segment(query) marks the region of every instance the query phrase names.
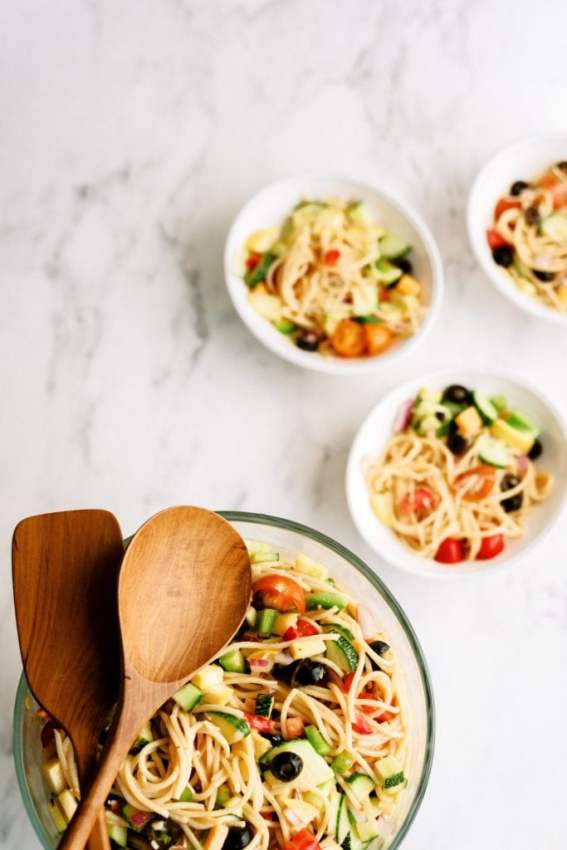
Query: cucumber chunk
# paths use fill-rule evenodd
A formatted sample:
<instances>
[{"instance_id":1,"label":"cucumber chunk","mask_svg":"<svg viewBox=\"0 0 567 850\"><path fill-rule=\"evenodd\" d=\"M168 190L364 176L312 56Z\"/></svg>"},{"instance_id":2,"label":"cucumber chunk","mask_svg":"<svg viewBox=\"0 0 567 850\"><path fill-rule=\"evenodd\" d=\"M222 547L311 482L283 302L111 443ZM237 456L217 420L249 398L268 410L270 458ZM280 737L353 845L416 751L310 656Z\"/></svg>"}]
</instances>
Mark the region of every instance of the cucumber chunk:
<instances>
[{"instance_id":1,"label":"cucumber chunk","mask_svg":"<svg viewBox=\"0 0 567 850\"><path fill-rule=\"evenodd\" d=\"M192 788L188 785L182 792L179 798L178 802L192 802L193 798L193 792Z\"/></svg>"},{"instance_id":2,"label":"cucumber chunk","mask_svg":"<svg viewBox=\"0 0 567 850\"><path fill-rule=\"evenodd\" d=\"M274 703L274 698L272 694L267 692L257 693L255 704L255 711L256 715L268 718L270 719Z\"/></svg>"},{"instance_id":3,"label":"cucumber chunk","mask_svg":"<svg viewBox=\"0 0 567 850\"><path fill-rule=\"evenodd\" d=\"M337 815L335 827L335 837L338 843L342 844L350 833L350 820L348 814L348 807L346 795L341 795L339 801L337 811Z\"/></svg>"},{"instance_id":4,"label":"cucumber chunk","mask_svg":"<svg viewBox=\"0 0 567 850\"><path fill-rule=\"evenodd\" d=\"M307 596L307 608L311 610L318 608L322 608L329 609L335 607L340 611L348 605L348 598L343 594L333 591L318 591Z\"/></svg>"},{"instance_id":5,"label":"cucumber chunk","mask_svg":"<svg viewBox=\"0 0 567 850\"><path fill-rule=\"evenodd\" d=\"M350 771L354 762L353 757L349 753L343 752L336 756L331 765L333 771L339 775L344 775Z\"/></svg>"},{"instance_id":6,"label":"cucumber chunk","mask_svg":"<svg viewBox=\"0 0 567 850\"><path fill-rule=\"evenodd\" d=\"M281 333L285 335L289 335L295 331L297 327L294 322L286 319L281 319L274 322L275 328Z\"/></svg>"},{"instance_id":7,"label":"cucumber chunk","mask_svg":"<svg viewBox=\"0 0 567 850\"><path fill-rule=\"evenodd\" d=\"M383 782L384 788L391 788L396 786L405 782L405 777L402 766L398 759L393 756L388 756L375 763L376 770Z\"/></svg>"},{"instance_id":8,"label":"cucumber chunk","mask_svg":"<svg viewBox=\"0 0 567 850\"><path fill-rule=\"evenodd\" d=\"M219 658L219 662L225 671L236 673L244 673L246 668L245 660L240 649L232 649Z\"/></svg>"},{"instance_id":9,"label":"cucumber chunk","mask_svg":"<svg viewBox=\"0 0 567 850\"><path fill-rule=\"evenodd\" d=\"M528 434L534 438L538 437L540 433L540 429L532 423L529 419L519 412L511 412L506 420L509 426L523 433Z\"/></svg>"},{"instance_id":10,"label":"cucumber chunk","mask_svg":"<svg viewBox=\"0 0 567 850\"><path fill-rule=\"evenodd\" d=\"M329 660L336 664L342 671L347 673L355 671L358 663L359 657L358 653L350 641L341 636L335 641L327 641L326 653Z\"/></svg>"},{"instance_id":11,"label":"cucumber chunk","mask_svg":"<svg viewBox=\"0 0 567 850\"><path fill-rule=\"evenodd\" d=\"M349 630L341 624L337 623L331 623L323 625L323 630L328 633L331 632L337 633L349 641L354 641L354 636L350 630Z\"/></svg>"},{"instance_id":12,"label":"cucumber chunk","mask_svg":"<svg viewBox=\"0 0 567 850\"><path fill-rule=\"evenodd\" d=\"M187 712L191 711L203 698L203 692L190 682L174 694L173 699Z\"/></svg>"},{"instance_id":13,"label":"cucumber chunk","mask_svg":"<svg viewBox=\"0 0 567 850\"><path fill-rule=\"evenodd\" d=\"M501 395L491 397L490 401L495 408L499 413L503 412L507 407L507 399L505 395Z\"/></svg>"},{"instance_id":14,"label":"cucumber chunk","mask_svg":"<svg viewBox=\"0 0 567 850\"><path fill-rule=\"evenodd\" d=\"M473 401L485 424L492 424L496 419L498 415L498 411L497 410L489 399L479 392L475 391L473 394Z\"/></svg>"},{"instance_id":15,"label":"cucumber chunk","mask_svg":"<svg viewBox=\"0 0 567 850\"><path fill-rule=\"evenodd\" d=\"M270 267L276 259L276 255L270 252L266 252L261 258L255 268L247 271L244 277L245 283L251 288L253 288L264 280Z\"/></svg>"},{"instance_id":16,"label":"cucumber chunk","mask_svg":"<svg viewBox=\"0 0 567 850\"><path fill-rule=\"evenodd\" d=\"M256 624L256 630L260 636L269 636L272 632L275 625L278 614L277 610L266 608L259 612Z\"/></svg>"},{"instance_id":17,"label":"cucumber chunk","mask_svg":"<svg viewBox=\"0 0 567 850\"><path fill-rule=\"evenodd\" d=\"M305 732L307 739L317 752L322 756L326 756L330 751L331 747L324 739L315 725L306 726Z\"/></svg>"},{"instance_id":18,"label":"cucumber chunk","mask_svg":"<svg viewBox=\"0 0 567 850\"><path fill-rule=\"evenodd\" d=\"M208 712L205 716L211 722L221 731L229 744L233 744L247 737L250 733L250 728L245 720L228 713L220 712Z\"/></svg>"},{"instance_id":19,"label":"cucumber chunk","mask_svg":"<svg viewBox=\"0 0 567 850\"><path fill-rule=\"evenodd\" d=\"M108 826L108 834L110 839L116 844L120 847L125 848L127 847L127 831L126 827L114 824Z\"/></svg>"},{"instance_id":20,"label":"cucumber chunk","mask_svg":"<svg viewBox=\"0 0 567 850\"><path fill-rule=\"evenodd\" d=\"M542 233L554 240L561 243L565 243L567 240L567 216L561 213L553 213L553 214L543 219L540 226Z\"/></svg>"},{"instance_id":21,"label":"cucumber chunk","mask_svg":"<svg viewBox=\"0 0 567 850\"><path fill-rule=\"evenodd\" d=\"M396 259L407 255L411 250L411 246L395 233L388 231L382 238L379 243L381 254L388 259Z\"/></svg>"},{"instance_id":22,"label":"cucumber chunk","mask_svg":"<svg viewBox=\"0 0 567 850\"><path fill-rule=\"evenodd\" d=\"M395 284L402 276L403 272L398 266L396 266L387 259L381 257L375 264L375 275L376 279L388 286Z\"/></svg>"},{"instance_id":23,"label":"cucumber chunk","mask_svg":"<svg viewBox=\"0 0 567 850\"><path fill-rule=\"evenodd\" d=\"M360 773L356 773L347 779L347 782L351 788L353 794L358 802L363 805L375 789L375 784L371 777L366 774Z\"/></svg>"},{"instance_id":24,"label":"cucumber chunk","mask_svg":"<svg viewBox=\"0 0 567 850\"><path fill-rule=\"evenodd\" d=\"M494 467L503 469L509 467L511 460L510 455L508 450L504 443L499 440L484 435L479 441L479 458L485 463Z\"/></svg>"},{"instance_id":25,"label":"cucumber chunk","mask_svg":"<svg viewBox=\"0 0 567 850\"><path fill-rule=\"evenodd\" d=\"M330 767L322 757L316 751L309 741L305 739L295 739L283 743L271 748L260 759L260 764L269 767L275 756L285 752L297 754L304 764L297 778L286 784L288 788L296 788L300 790L309 790L314 786L318 786L332 778L334 774ZM266 773L266 779L271 784L278 782L271 774Z\"/></svg>"}]
</instances>

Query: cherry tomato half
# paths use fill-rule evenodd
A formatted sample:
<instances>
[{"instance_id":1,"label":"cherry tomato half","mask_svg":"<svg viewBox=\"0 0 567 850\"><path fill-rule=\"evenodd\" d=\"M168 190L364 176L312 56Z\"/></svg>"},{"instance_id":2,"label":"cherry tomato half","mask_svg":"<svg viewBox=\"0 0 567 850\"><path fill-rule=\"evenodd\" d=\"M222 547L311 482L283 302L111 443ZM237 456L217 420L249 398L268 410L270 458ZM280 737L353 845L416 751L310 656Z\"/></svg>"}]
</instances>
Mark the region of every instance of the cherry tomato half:
<instances>
[{"instance_id":1,"label":"cherry tomato half","mask_svg":"<svg viewBox=\"0 0 567 850\"><path fill-rule=\"evenodd\" d=\"M364 328L361 324L350 319L342 319L337 325L331 336L331 343L338 355L345 357L357 357L364 353L366 346L366 336Z\"/></svg>"},{"instance_id":2,"label":"cherry tomato half","mask_svg":"<svg viewBox=\"0 0 567 850\"><path fill-rule=\"evenodd\" d=\"M320 846L313 833L309 828L303 828L290 839L284 846L284 850L320 850Z\"/></svg>"},{"instance_id":3,"label":"cherry tomato half","mask_svg":"<svg viewBox=\"0 0 567 850\"><path fill-rule=\"evenodd\" d=\"M395 337L392 331L386 325L378 323L370 323L363 326L366 339L366 346L370 355L376 355L381 353L388 349L394 341Z\"/></svg>"},{"instance_id":4,"label":"cherry tomato half","mask_svg":"<svg viewBox=\"0 0 567 850\"><path fill-rule=\"evenodd\" d=\"M489 560L500 554L505 549L505 540L503 535L499 534L483 538L479 551L475 558L478 560Z\"/></svg>"},{"instance_id":5,"label":"cherry tomato half","mask_svg":"<svg viewBox=\"0 0 567 850\"><path fill-rule=\"evenodd\" d=\"M246 261L246 269L253 270L257 266L260 261L260 254L250 254Z\"/></svg>"},{"instance_id":6,"label":"cherry tomato half","mask_svg":"<svg viewBox=\"0 0 567 850\"><path fill-rule=\"evenodd\" d=\"M416 488L412 493L408 493L401 501L398 509L400 514L410 515L415 513L419 519L423 519L429 515L439 503L439 495L426 486L421 486Z\"/></svg>"},{"instance_id":7,"label":"cherry tomato half","mask_svg":"<svg viewBox=\"0 0 567 850\"><path fill-rule=\"evenodd\" d=\"M464 558L464 547L462 541L454 538L446 538L440 545L435 556L435 560L441 563L448 564L453 564L461 562Z\"/></svg>"},{"instance_id":8,"label":"cherry tomato half","mask_svg":"<svg viewBox=\"0 0 567 850\"><path fill-rule=\"evenodd\" d=\"M510 244L501 236L499 232L493 229L488 229L486 235L488 244L491 250L493 250L496 248L506 246Z\"/></svg>"},{"instance_id":9,"label":"cherry tomato half","mask_svg":"<svg viewBox=\"0 0 567 850\"><path fill-rule=\"evenodd\" d=\"M295 581L287 577L272 574L264 576L255 581L252 588L253 592L253 600L255 608L271 608L281 612L287 612L296 611L300 613L305 611L306 604L304 591Z\"/></svg>"},{"instance_id":10,"label":"cherry tomato half","mask_svg":"<svg viewBox=\"0 0 567 850\"><path fill-rule=\"evenodd\" d=\"M269 718L246 712L244 713L245 717L250 727L261 733L273 733L274 729L274 722Z\"/></svg>"},{"instance_id":11,"label":"cherry tomato half","mask_svg":"<svg viewBox=\"0 0 567 850\"><path fill-rule=\"evenodd\" d=\"M324 258L324 263L328 265L335 265L341 255L340 250L332 249L325 253Z\"/></svg>"},{"instance_id":12,"label":"cherry tomato half","mask_svg":"<svg viewBox=\"0 0 567 850\"><path fill-rule=\"evenodd\" d=\"M494 467L485 464L482 464L456 477L456 485L458 489L466 485L467 489L463 497L463 501L472 502L480 501L486 498L492 491L494 487L496 479L496 471Z\"/></svg>"},{"instance_id":13,"label":"cherry tomato half","mask_svg":"<svg viewBox=\"0 0 567 850\"><path fill-rule=\"evenodd\" d=\"M504 197L500 199L496 205L494 214L496 220L506 211L510 209L520 209L522 205L520 200L516 199L508 198Z\"/></svg>"}]
</instances>

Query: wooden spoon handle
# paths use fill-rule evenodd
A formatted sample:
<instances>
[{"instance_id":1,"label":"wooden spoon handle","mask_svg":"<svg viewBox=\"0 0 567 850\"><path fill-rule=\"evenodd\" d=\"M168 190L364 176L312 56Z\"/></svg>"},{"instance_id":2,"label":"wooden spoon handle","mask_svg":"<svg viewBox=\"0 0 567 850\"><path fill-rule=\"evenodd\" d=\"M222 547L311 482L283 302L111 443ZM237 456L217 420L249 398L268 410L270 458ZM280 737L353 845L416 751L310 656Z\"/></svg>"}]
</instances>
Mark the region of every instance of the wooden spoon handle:
<instances>
[{"instance_id":1,"label":"wooden spoon handle","mask_svg":"<svg viewBox=\"0 0 567 850\"><path fill-rule=\"evenodd\" d=\"M124 703L116 709L118 717L107 745L104 750L95 775L85 797L83 797L71 821L60 842L58 850L84 850L94 825L102 809L121 766L143 721L129 714Z\"/></svg>"},{"instance_id":2,"label":"wooden spoon handle","mask_svg":"<svg viewBox=\"0 0 567 850\"><path fill-rule=\"evenodd\" d=\"M100 810L99 813L89 837L88 844L88 850L111 850L110 838L108 834L107 823L104 811Z\"/></svg>"}]
</instances>

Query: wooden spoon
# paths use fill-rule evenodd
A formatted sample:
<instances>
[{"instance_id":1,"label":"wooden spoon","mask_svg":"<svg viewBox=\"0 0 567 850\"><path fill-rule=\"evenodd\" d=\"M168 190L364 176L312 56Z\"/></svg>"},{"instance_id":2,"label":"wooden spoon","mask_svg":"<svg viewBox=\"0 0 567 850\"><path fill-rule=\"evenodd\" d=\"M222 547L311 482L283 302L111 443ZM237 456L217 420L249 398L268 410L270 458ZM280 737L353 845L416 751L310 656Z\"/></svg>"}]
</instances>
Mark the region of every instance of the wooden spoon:
<instances>
[{"instance_id":1,"label":"wooden spoon","mask_svg":"<svg viewBox=\"0 0 567 850\"><path fill-rule=\"evenodd\" d=\"M35 516L22 520L14 530L12 552L14 594L18 634L26 679L35 699L69 735L74 747L81 790L85 791L95 766L98 740L120 691L120 648L116 606L116 589L118 573L124 550L119 524L111 513L101 510L78 510ZM105 818L101 807L89 843L90 850L110 850Z\"/></svg>"},{"instance_id":2,"label":"wooden spoon","mask_svg":"<svg viewBox=\"0 0 567 850\"><path fill-rule=\"evenodd\" d=\"M197 507L175 507L157 514L143 525L130 542L122 563L118 589L118 603L124 665L121 700L117 709L113 728L95 778L62 839L59 850L82 850L98 812L102 807L125 757L141 727L192 675L197 669L206 663L232 638L240 626L250 601L251 587L250 559L245 544L234 528L218 515Z\"/></svg>"}]
</instances>

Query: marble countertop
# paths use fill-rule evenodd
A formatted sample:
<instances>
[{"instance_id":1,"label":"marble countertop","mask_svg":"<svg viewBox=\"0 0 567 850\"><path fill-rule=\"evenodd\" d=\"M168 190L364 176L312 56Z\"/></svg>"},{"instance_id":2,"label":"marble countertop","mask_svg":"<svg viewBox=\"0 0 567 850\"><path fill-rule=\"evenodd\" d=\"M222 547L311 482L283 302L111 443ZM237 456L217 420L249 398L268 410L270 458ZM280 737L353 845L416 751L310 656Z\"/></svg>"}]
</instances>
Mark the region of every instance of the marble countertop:
<instances>
[{"instance_id":1,"label":"marble countertop","mask_svg":"<svg viewBox=\"0 0 567 850\"><path fill-rule=\"evenodd\" d=\"M153 511L176 502L268 512L300 520L334 536L372 563L405 607L423 644L432 672L438 708L438 737L432 782L404 849L490 850L564 847L567 822L562 773L567 757L567 577L567 536L558 531L533 554L530 565L484 580L460 584L432 583L400 573L382 563L362 544L347 513L343 484L347 448L361 419L387 388L418 371L444 367L459 357L466 366L510 366L537 382L567 412L567 340L561 329L527 317L502 300L477 267L465 237L464 213L467 190L477 169L495 150L529 131L564 131L567 94L567 5L561 0L506 0L313 2L172 0L58 0L47 4L21 0L0 7L0 363L2 460L0 538L3 567L0 602L0 848L30 850L38 846L20 803L13 772L9 727L19 668L9 577L11 531L22 516L67 507L108 507L129 533ZM375 181L399 193L423 213L439 243L447 272L447 297L436 330L415 358L395 366L387 378L341 379L303 372L275 358L255 341L236 316L225 293L221 257L227 226L244 199L269 180L308 169L329 170Z\"/></svg>"}]
</instances>

